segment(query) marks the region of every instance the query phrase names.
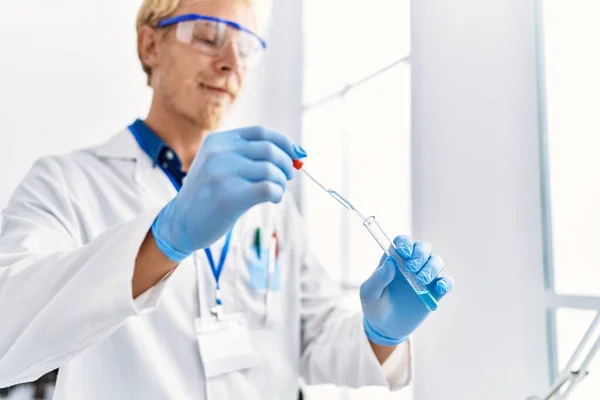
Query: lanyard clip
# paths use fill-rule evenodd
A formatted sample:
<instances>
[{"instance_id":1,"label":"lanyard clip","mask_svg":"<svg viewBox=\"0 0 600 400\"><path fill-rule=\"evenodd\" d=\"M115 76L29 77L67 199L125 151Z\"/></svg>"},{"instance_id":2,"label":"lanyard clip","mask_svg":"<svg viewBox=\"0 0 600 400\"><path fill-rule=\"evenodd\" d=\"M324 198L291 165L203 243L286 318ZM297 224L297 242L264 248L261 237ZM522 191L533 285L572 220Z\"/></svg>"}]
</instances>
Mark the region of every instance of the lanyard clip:
<instances>
[{"instance_id":1,"label":"lanyard clip","mask_svg":"<svg viewBox=\"0 0 600 400\"><path fill-rule=\"evenodd\" d=\"M220 305L216 305L215 307L211 308L210 312L213 317L218 321L222 321L223 317L222 308Z\"/></svg>"},{"instance_id":2,"label":"lanyard clip","mask_svg":"<svg viewBox=\"0 0 600 400\"><path fill-rule=\"evenodd\" d=\"M217 284L217 287L215 293L215 307L213 307L210 311L212 316L216 318L218 322L222 320L222 302L220 294L220 288Z\"/></svg>"}]
</instances>

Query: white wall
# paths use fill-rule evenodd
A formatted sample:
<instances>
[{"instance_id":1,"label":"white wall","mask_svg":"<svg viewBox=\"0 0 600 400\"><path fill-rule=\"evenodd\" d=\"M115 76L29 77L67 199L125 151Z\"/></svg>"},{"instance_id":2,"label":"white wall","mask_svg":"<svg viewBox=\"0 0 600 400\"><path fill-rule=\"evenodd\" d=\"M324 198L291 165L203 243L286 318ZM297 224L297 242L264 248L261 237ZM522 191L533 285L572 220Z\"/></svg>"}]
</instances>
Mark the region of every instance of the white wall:
<instances>
[{"instance_id":1,"label":"white wall","mask_svg":"<svg viewBox=\"0 0 600 400\"><path fill-rule=\"evenodd\" d=\"M414 160L414 234L431 241L457 282L456 290L420 331L416 339L416 400L478 400L524 399L528 395L542 392L547 383L545 314L543 302L543 271L537 115L534 0L431 0L413 2L414 128L413 156Z\"/></svg>"},{"instance_id":2,"label":"white wall","mask_svg":"<svg viewBox=\"0 0 600 400\"><path fill-rule=\"evenodd\" d=\"M47 153L60 153L83 146L101 142L143 113L149 102L149 92L145 87L144 78L136 59L135 44L135 17L138 1L107 0L99 2L85 2L73 0L61 0L55 1L32 0L7 2L2 5L4 18L0 28L0 153L0 206L4 206L9 196L35 159Z\"/></svg>"}]
</instances>

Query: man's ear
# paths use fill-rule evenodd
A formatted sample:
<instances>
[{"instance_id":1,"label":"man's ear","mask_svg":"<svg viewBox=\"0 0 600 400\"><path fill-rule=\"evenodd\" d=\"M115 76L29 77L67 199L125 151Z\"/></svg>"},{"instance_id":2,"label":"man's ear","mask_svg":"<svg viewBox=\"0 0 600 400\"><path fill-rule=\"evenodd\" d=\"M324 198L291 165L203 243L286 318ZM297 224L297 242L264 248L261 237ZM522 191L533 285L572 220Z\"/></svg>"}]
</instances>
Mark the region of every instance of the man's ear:
<instances>
[{"instance_id":1,"label":"man's ear","mask_svg":"<svg viewBox=\"0 0 600 400\"><path fill-rule=\"evenodd\" d=\"M158 64L159 57L158 50L158 41L160 36L155 29L147 25L145 25L138 30L137 39L138 54L144 69L149 74Z\"/></svg>"}]
</instances>

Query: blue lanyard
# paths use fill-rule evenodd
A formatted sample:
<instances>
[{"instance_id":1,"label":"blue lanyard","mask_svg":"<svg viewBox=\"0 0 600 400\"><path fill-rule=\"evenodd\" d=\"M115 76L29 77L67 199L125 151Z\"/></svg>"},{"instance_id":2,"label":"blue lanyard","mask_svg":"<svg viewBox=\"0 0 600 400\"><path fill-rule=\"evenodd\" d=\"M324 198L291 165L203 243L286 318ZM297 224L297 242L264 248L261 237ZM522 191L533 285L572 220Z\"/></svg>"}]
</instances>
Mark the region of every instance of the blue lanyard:
<instances>
[{"instance_id":1,"label":"blue lanyard","mask_svg":"<svg viewBox=\"0 0 600 400\"><path fill-rule=\"evenodd\" d=\"M216 289L217 293L216 298L216 303L218 306L222 305L222 301L220 297L220 283L219 283L222 271L229 251L232 233L231 229L227 235L225 241L220 257L218 266L215 264L212 252L209 247L204 249L207 258L216 284ZM153 157L142 137L132 125L129 129L144 152L151 158ZM159 164L160 168L167 176L177 191L181 190L182 183L166 168Z\"/></svg>"},{"instance_id":2,"label":"blue lanyard","mask_svg":"<svg viewBox=\"0 0 600 400\"><path fill-rule=\"evenodd\" d=\"M220 257L218 266L216 266L213 257L212 252L209 247L204 249L214 277L215 279L217 292L220 290L220 286L219 281L229 249L232 233L232 231L229 231L226 237L225 243L222 250ZM217 296L216 301L217 305L221 305L222 303L220 296Z\"/></svg>"}]
</instances>

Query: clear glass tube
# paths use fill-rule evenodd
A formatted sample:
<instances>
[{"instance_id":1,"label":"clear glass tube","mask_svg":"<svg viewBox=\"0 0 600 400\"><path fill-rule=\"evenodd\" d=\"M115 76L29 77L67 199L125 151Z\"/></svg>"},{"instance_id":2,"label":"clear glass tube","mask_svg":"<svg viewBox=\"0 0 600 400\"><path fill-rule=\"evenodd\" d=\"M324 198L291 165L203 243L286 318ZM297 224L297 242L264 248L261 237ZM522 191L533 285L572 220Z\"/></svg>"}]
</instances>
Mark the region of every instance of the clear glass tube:
<instances>
[{"instance_id":1,"label":"clear glass tube","mask_svg":"<svg viewBox=\"0 0 600 400\"><path fill-rule=\"evenodd\" d=\"M430 311L435 311L438 306L438 302L427 289L416 280L416 276L409 273L406 269L404 260L395 251L390 253L389 248L396 248L392 241L384 232L377 222L374 216L371 216L363 220L363 224L371 234L374 239L380 246L386 255L395 259L398 265L399 270L408 282Z\"/></svg>"}]
</instances>

